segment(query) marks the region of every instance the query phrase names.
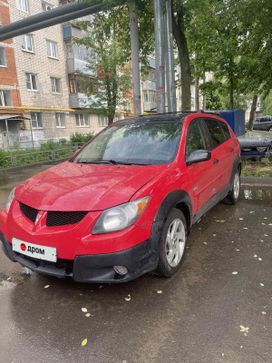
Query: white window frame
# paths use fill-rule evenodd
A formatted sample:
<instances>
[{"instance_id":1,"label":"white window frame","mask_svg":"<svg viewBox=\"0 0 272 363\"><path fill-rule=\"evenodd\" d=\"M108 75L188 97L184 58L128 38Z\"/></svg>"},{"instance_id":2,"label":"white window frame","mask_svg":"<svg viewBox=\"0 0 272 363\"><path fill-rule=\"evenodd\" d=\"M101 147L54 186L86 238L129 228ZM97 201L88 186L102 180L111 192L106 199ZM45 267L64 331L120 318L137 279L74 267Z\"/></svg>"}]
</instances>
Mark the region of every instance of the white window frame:
<instances>
[{"instance_id":1,"label":"white window frame","mask_svg":"<svg viewBox=\"0 0 272 363\"><path fill-rule=\"evenodd\" d=\"M26 13L29 13L29 0L16 0L16 5L17 9Z\"/></svg>"},{"instance_id":2,"label":"white window frame","mask_svg":"<svg viewBox=\"0 0 272 363\"><path fill-rule=\"evenodd\" d=\"M58 59L58 46L57 42L50 40L46 40L47 44L47 52L48 58L54 59Z\"/></svg>"},{"instance_id":3,"label":"white window frame","mask_svg":"<svg viewBox=\"0 0 272 363\"><path fill-rule=\"evenodd\" d=\"M56 128L66 128L66 126L65 113L58 112L55 114L56 122Z\"/></svg>"},{"instance_id":4,"label":"white window frame","mask_svg":"<svg viewBox=\"0 0 272 363\"><path fill-rule=\"evenodd\" d=\"M32 112L30 113L31 117L31 121L30 119L31 123L32 129L43 129L43 125L42 114L41 112Z\"/></svg>"},{"instance_id":5,"label":"white window frame","mask_svg":"<svg viewBox=\"0 0 272 363\"><path fill-rule=\"evenodd\" d=\"M104 127L108 126L109 122L108 124L108 117L104 115L98 115L98 126L100 127Z\"/></svg>"},{"instance_id":6,"label":"white window frame","mask_svg":"<svg viewBox=\"0 0 272 363\"><path fill-rule=\"evenodd\" d=\"M11 92L8 90L6 90L0 89L0 106L10 106L12 105Z\"/></svg>"},{"instance_id":7,"label":"white window frame","mask_svg":"<svg viewBox=\"0 0 272 363\"><path fill-rule=\"evenodd\" d=\"M22 51L30 53L34 53L34 39L32 34L26 34L22 35L22 44L21 49L22 47Z\"/></svg>"},{"instance_id":8,"label":"white window frame","mask_svg":"<svg viewBox=\"0 0 272 363\"><path fill-rule=\"evenodd\" d=\"M0 52L2 52L2 57L3 63L1 64L0 62L0 67L5 67L6 69L7 65L6 52L5 47L0 46Z\"/></svg>"},{"instance_id":9,"label":"white window frame","mask_svg":"<svg viewBox=\"0 0 272 363\"><path fill-rule=\"evenodd\" d=\"M28 91L32 91L37 92L38 90L38 79L37 74L32 73L28 73L27 71L26 76L26 83L27 89ZM34 85L35 82L36 88L33 87ZM30 88L27 86L30 85Z\"/></svg>"},{"instance_id":10,"label":"white window frame","mask_svg":"<svg viewBox=\"0 0 272 363\"><path fill-rule=\"evenodd\" d=\"M61 92L61 79L56 77L50 77L51 85L51 90L53 94L60 94Z\"/></svg>"},{"instance_id":11,"label":"white window frame","mask_svg":"<svg viewBox=\"0 0 272 363\"><path fill-rule=\"evenodd\" d=\"M76 127L90 127L90 121L88 115L82 113L78 113L75 115L76 119Z\"/></svg>"}]
</instances>

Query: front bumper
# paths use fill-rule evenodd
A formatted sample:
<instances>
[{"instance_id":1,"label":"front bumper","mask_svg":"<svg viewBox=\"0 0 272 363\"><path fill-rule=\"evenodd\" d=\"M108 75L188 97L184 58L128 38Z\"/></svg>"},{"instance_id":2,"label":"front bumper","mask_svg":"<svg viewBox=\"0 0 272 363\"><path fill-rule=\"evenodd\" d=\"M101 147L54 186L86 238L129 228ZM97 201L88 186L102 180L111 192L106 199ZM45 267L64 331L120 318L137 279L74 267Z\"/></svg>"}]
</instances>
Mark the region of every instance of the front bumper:
<instances>
[{"instance_id":1,"label":"front bumper","mask_svg":"<svg viewBox=\"0 0 272 363\"><path fill-rule=\"evenodd\" d=\"M119 283L132 280L146 273L156 269L158 262L158 256L151 247L150 240L146 241L129 249L123 251L112 253L77 256L74 260L59 260L55 263L33 259L13 251L10 244L0 231L0 240L2 241L4 253L12 262L17 262L33 271L48 275L55 276L61 278L71 278L77 282L100 283ZM114 270L113 266L120 266L124 266L128 269L128 273L123 276L117 274Z\"/></svg>"}]
</instances>

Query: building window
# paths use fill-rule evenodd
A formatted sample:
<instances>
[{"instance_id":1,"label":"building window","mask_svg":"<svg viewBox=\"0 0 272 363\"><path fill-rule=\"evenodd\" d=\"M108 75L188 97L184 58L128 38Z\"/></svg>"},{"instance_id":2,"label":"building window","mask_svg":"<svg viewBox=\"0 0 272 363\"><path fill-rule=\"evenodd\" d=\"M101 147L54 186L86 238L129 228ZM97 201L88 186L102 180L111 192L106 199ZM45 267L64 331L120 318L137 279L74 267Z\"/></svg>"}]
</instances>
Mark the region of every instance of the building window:
<instances>
[{"instance_id":1,"label":"building window","mask_svg":"<svg viewBox=\"0 0 272 363\"><path fill-rule=\"evenodd\" d=\"M0 47L0 67L6 67L7 63L6 65L5 49L4 47Z\"/></svg>"},{"instance_id":2,"label":"building window","mask_svg":"<svg viewBox=\"0 0 272 363\"><path fill-rule=\"evenodd\" d=\"M86 127L90 126L90 124L88 116L83 114L76 114L76 127Z\"/></svg>"},{"instance_id":3,"label":"building window","mask_svg":"<svg viewBox=\"0 0 272 363\"><path fill-rule=\"evenodd\" d=\"M104 127L108 126L108 117L107 117L103 115L98 115L98 124L100 127Z\"/></svg>"},{"instance_id":4,"label":"building window","mask_svg":"<svg viewBox=\"0 0 272 363\"><path fill-rule=\"evenodd\" d=\"M156 92L153 90L145 90L144 92L143 90L144 102L155 102L156 100Z\"/></svg>"},{"instance_id":5,"label":"building window","mask_svg":"<svg viewBox=\"0 0 272 363\"><path fill-rule=\"evenodd\" d=\"M51 77L50 76L51 80L51 89L53 93L60 93L61 91L60 79L59 78Z\"/></svg>"},{"instance_id":6,"label":"building window","mask_svg":"<svg viewBox=\"0 0 272 363\"><path fill-rule=\"evenodd\" d=\"M33 129L39 129L43 128L42 118L42 114L39 112L31 112L31 124Z\"/></svg>"},{"instance_id":7,"label":"building window","mask_svg":"<svg viewBox=\"0 0 272 363\"><path fill-rule=\"evenodd\" d=\"M47 54L49 58L59 59L58 58L58 54L57 43L53 41L49 40L47 40Z\"/></svg>"},{"instance_id":8,"label":"building window","mask_svg":"<svg viewBox=\"0 0 272 363\"><path fill-rule=\"evenodd\" d=\"M26 73L26 81L27 89L29 90L36 91L38 90L37 81L37 75L32 73Z\"/></svg>"},{"instance_id":9,"label":"building window","mask_svg":"<svg viewBox=\"0 0 272 363\"><path fill-rule=\"evenodd\" d=\"M11 92L8 90L0 90L0 106L10 106L12 104L11 99Z\"/></svg>"},{"instance_id":10,"label":"building window","mask_svg":"<svg viewBox=\"0 0 272 363\"><path fill-rule=\"evenodd\" d=\"M42 10L44 11L48 11L52 9L53 9L54 6L53 5L48 3L44 1L42 1Z\"/></svg>"},{"instance_id":11,"label":"building window","mask_svg":"<svg viewBox=\"0 0 272 363\"><path fill-rule=\"evenodd\" d=\"M28 0L16 0L16 5L17 9L25 12L29 12L29 5Z\"/></svg>"},{"instance_id":12,"label":"building window","mask_svg":"<svg viewBox=\"0 0 272 363\"><path fill-rule=\"evenodd\" d=\"M34 45L33 36L30 34L24 34L26 35L22 35L22 50L29 52L34 53Z\"/></svg>"},{"instance_id":13,"label":"building window","mask_svg":"<svg viewBox=\"0 0 272 363\"><path fill-rule=\"evenodd\" d=\"M56 127L59 128L65 128L65 114L63 113L56 113Z\"/></svg>"}]
</instances>

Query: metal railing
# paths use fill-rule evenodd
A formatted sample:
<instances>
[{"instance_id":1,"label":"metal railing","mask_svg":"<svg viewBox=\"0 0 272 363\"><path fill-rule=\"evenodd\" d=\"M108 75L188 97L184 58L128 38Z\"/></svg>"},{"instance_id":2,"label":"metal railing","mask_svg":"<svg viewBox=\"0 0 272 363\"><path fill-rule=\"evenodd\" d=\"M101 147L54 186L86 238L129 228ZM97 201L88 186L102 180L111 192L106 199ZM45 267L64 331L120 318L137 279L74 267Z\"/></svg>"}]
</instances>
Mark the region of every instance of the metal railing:
<instances>
[{"instance_id":1,"label":"metal railing","mask_svg":"<svg viewBox=\"0 0 272 363\"><path fill-rule=\"evenodd\" d=\"M36 150L34 149L23 151L20 150L11 152L9 155L5 155L4 151L1 156L1 150L0 152L0 170L3 169L12 168L20 166L32 165L44 162L49 162L61 160L66 159L72 155L81 145L77 144L73 144L69 145L61 146L46 150Z\"/></svg>"}]
</instances>

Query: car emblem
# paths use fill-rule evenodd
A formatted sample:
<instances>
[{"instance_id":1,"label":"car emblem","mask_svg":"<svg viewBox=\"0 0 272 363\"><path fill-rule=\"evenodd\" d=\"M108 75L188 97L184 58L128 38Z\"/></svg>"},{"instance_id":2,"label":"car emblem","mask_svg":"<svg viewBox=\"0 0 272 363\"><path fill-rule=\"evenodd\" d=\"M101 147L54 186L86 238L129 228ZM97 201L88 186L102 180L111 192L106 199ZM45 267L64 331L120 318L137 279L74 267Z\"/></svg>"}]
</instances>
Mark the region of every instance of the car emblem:
<instances>
[{"instance_id":1,"label":"car emblem","mask_svg":"<svg viewBox=\"0 0 272 363\"><path fill-rule=\"evenodd\" d=\"M38 213L35 221L35 225L37 225L41 219L43 215L44 212L43 211L39 211Z\"/></svg>"}]
</instances>

